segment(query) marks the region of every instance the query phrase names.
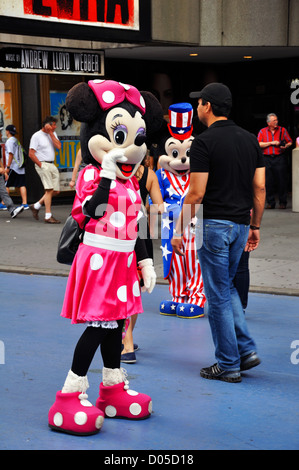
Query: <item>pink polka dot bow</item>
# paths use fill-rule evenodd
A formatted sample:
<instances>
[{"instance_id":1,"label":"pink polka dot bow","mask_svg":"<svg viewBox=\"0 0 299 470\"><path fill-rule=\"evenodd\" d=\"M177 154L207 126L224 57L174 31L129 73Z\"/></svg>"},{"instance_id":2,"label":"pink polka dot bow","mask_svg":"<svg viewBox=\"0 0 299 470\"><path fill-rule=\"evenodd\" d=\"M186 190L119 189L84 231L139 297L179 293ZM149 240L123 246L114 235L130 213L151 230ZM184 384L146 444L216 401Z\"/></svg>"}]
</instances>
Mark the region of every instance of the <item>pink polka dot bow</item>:
<instances>
[{"instance_id":1,"label":"pink polka dot bow","mask_svg":"<svg viewBox=\"0 0 299 470\"><path fill-rule=\"evenodd\" d=\"M110 80L91 80L87 83L93 91L98 101L101 108L105 111L121 103L126 100L137 107L140 111L142 115L145 113L145 102L142 96L138 90L133 86Z\"/></svg>"}]
</instances>

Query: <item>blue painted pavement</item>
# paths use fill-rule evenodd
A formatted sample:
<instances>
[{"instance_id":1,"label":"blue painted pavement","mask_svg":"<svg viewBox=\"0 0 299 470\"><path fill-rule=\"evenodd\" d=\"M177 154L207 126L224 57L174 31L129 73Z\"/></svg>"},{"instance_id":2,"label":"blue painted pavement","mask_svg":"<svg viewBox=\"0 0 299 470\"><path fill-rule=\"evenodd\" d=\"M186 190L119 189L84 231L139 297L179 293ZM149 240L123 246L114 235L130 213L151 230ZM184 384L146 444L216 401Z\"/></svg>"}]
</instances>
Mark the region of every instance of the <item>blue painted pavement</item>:
<instances>
[{"instance_id":1,"label":"blue painted pavement","mask_svg":"<svg viewBox=\"0 0 299 470\"><path fill-rule=\"evenodd\" d=\"M260 366L243 374L242 383L232 384L202 379L199 374L200 368L214 364L214 351L207 317L190 320L159 315L159 302L168 298L168 286L157 285L152 295L143 294L144 313L138 319L133 338L139 347L136 364L125 365L129 375L131 388L152 395L154 413L148 420L134 421L106 419L100 433L94 436L80 437L53 432L48 428L47 413L55 398L55 394L62 386L71 363L74 347L85 326L72 325L60 316L66 281L63 277L0 273L1 290L0 365L0 449L21 450L127 450L220 450L299 449L299 409L298 394L299 386L299 298L250 293L246 315L249 327L257 343L262 362ZM90 402L95 402L101 377L102 362L99 350L94 359L88 375L90 386L88 393Z\"/></svg>"}]
</instances>

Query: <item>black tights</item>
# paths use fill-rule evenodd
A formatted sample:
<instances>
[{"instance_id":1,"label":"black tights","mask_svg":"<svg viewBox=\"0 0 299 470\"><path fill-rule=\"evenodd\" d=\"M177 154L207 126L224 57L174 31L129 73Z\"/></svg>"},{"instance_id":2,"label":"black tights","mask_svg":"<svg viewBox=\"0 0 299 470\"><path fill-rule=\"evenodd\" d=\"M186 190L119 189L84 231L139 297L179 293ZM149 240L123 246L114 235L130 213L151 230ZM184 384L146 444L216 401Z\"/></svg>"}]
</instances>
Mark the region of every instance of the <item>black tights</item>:
<instances>
[{"instance_id":1,"label":"black tights","mask_svg":"<svg viewBox=\"0 0 299 470\"><path fill-rule=\"evenodd\" d=\"M79 376L86 376L91 363L100 344L101 346L101 351L104 367L109 368L120 368L121 349L122 341L122 332L124 321L121 320L117 322L118 324L118 328L112 329L108 329L100 327L87 327L77 343L74 353L73 361L71 369L73 372Z\"/></svg>"}]
</instances>

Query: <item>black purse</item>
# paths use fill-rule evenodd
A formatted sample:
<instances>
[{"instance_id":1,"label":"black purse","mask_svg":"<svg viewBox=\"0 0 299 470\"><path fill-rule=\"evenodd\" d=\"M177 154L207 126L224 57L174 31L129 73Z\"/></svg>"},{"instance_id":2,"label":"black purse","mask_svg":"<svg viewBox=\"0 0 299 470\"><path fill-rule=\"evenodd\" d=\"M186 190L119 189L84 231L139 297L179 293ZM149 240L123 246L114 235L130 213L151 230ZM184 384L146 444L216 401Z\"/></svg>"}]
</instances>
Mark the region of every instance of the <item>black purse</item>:
<instances>
[{"instance_id":1,"label":"black purse","mask_svg":"<svg viewBox=\"0 0 299 470\"><path fill-rule=\"evenodd\" d=\"M56 258L59 263L64 264L71 265L80 244L83 240L84 230L85 232L85 226L88 220L87 216L85 220L84 227L81 229L78 223L70 214L67 219L61 233L58 244L57 254Z\"/></svg>"}]
</instances>

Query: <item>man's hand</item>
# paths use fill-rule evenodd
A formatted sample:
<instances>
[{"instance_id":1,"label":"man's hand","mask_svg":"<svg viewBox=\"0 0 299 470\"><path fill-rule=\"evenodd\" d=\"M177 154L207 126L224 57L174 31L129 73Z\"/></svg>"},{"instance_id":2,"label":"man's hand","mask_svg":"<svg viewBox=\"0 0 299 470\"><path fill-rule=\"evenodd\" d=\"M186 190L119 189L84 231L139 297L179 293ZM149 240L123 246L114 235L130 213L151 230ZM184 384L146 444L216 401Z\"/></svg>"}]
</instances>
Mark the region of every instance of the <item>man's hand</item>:
<instances>
[{"instance_id":1,"label":"man's hand","mask_svg":"<svg viewBox=\"0 0 299 470\"><path fill-rule=\"evenodd\" d=\"M171 239L171 244L173 248L173 251L177 254L181 256L185 256L185 254L182 250L181 248L182 246L182 237L181 237L176 236Z\"/></svg>"},{"instance_id":2,"label":"man's hand","mask_svg":"<svg viewBox=\"0 0 299 470\"><path fill-rule=\"evenodd\" d=\"M250 252L254 250L258 247L260 240L260 234L259 230L254 230L250 229L249 232L248 238L244 251Z\"/></svg>"},{"instance_id":3,"label":"man's hand","mask_svg":"<svg viewBox=\"0 0 299 470\"><path fill-rule=\"evenodd\" d=\"M45 124L44 129L46 133L51 133L53 132L52 125L50 123L46 123L48 124Z\"/></svg>"}]
</instances>

